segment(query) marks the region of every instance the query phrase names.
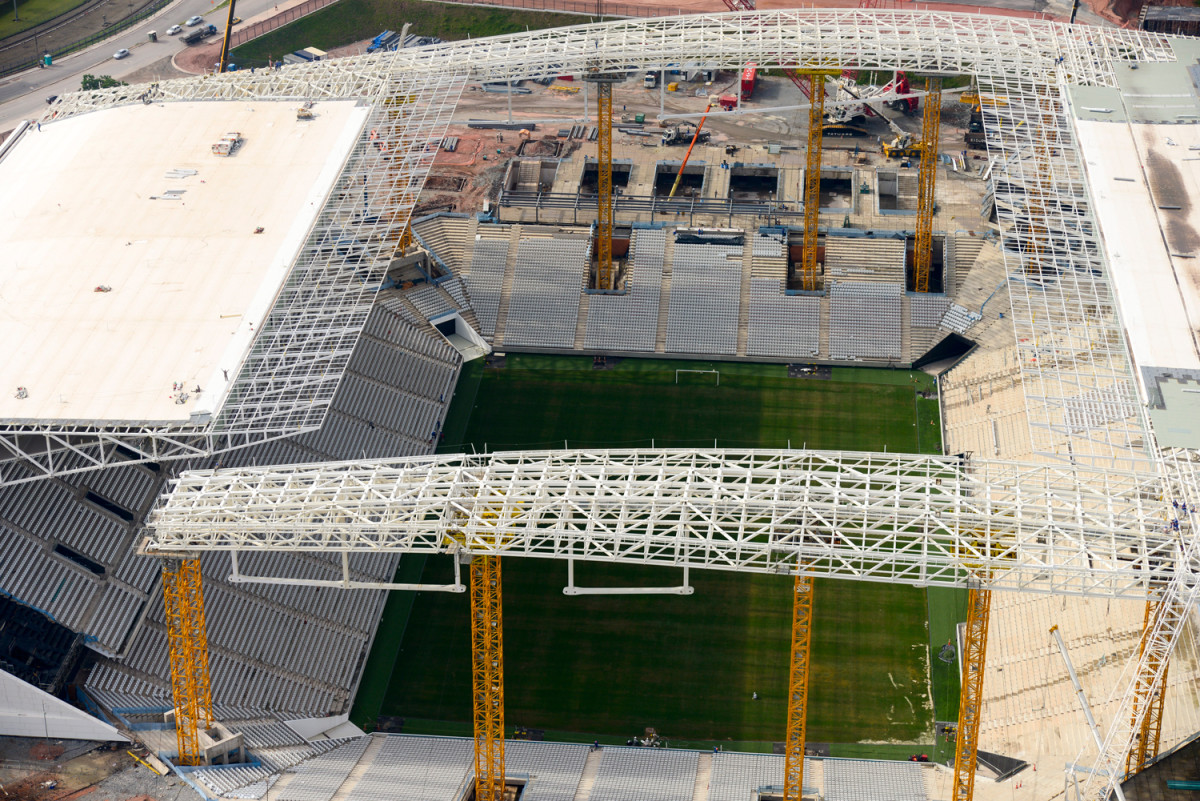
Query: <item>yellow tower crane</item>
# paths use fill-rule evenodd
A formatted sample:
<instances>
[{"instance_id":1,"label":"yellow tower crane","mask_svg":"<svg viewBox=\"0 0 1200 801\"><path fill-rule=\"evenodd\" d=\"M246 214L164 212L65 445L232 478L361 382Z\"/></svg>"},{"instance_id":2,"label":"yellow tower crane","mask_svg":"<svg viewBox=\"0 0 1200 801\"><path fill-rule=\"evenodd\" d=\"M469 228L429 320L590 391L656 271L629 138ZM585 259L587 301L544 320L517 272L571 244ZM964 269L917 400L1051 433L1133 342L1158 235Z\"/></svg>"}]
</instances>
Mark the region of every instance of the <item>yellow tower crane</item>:
<instances>
[{"instance_id":1,"label":"yellow tower crane","mask_svg":"<svg viewBox=\"0 0 1200 801\"><path fill-rule=\"evenodd\" d=\"M1138 734L1126 758L1126 776L1132 776L1140 772L1157 757L1159 750L1168 665L1163 665L1161 685L1158 693L1152 693L1151 680L1163 662L1152 649L1143 672L1139 675L1132 715L1132 727ZM1139 658L1147 651L1148 640L1156 619L1166 611L1160 603L1150 599L1145 605L1143 632L1139 648Z\"/></svg>"},{"instance_id":2,"label":"yellow tower crane","mask_svg":"<svg viewBox=\"0 0 1200 801\"><path fill-rule=\"evenodd\" d=\"M166 559L163 564L163 590L178 751L175 764L190 766L203 764L203 753L198 730L209 727L213 718L208 665L205 619L199 558L189 559Z\"/></svg>"},{"instance_id":3,"label":"yellow tower crane","mask_svg":"<svg viewBox=\"0 0 1200 801\"><path fill-rule=\"evenodd\" d=\"M621 78L611 74L595 72L585 78L597 85L598 115L597 119L598 149L597 155L598 183L597 281L597 289L610 290L614 288L614 274L612 256L613 215L612 194L612 84Z\"/></svg>"},{"instance_id":4,"label":"yellow tower crane","mask_svg":"<svg viewBox=\"0 0 1200 801\"><path fill-rule=\"evenodd\" d=\"M806 728L807 697L809 680L809 662L812 622L812 604L813 586L811 577L797 573L794 582L793 609L785 748L784 801L800 801L803 787Z\"/></svg>"},{"instance_id":5,"label":"yellow tower crane","mask_svg":"<svg viewBox=\"0 0 1200 801\"><path fill-rule=\"evenodd\" d=\"M217 68L217 72L224 73L228 66L228 59L232 36L232 29L236 19L235 14L236 0L230 0L228 9L226 26L219 57Z\"/></svg>"},{"instance_id":6,"label":"yellow tower crane","mask_svg":"<svg viewBox=\"0 0 1200 801\"><path fill-rule=\"evenodd\" d=\"M475 757L475 801L502 801L505 788L505 752L502 626L502 604L500 556L480 556L472 559L470 574L472 675Z\"/></svg>"},{"instance_id":7,"label":"yellow tower crane","mask_svg":"<svg viewBox=\"0 0 1200 801\"><path fill-rule=\"evenodd\" d=\"M808 141L803 193L804 229L801 271L801 289L811 291L819 289L817 264L819 209L819 193L822 153L822 135L825 94L823 90L825 76L839 74L838 70L798 69L796 73L807 79L813 88L809 108Z\"/></svg>"},{"instance_id":8,"label":"yellow tower crane","mask_svg":"<svg viewBox=\"0 0 1200 801\"><path fill-rule=\"evenodd\" d=\"M924 107L918 180L918 207L914 256L914 291L921 293L930 292L930 276L932 261L932 234L935 209L935 192L942 91L942 79L938 77L929 77L926 82L927 90Z\"/></svg>"},{"instance_id":9,"label":"yellow tower crane","mask_svg":"<svg viewBox=\"0 0 1200 801\"><path fill-rule=\"evenodd\" d=\"M991 591L981 587L974 587L969 591L968 612L962 655L963 673L961 680L960 705L956 730L953 801L971 801L972 797L977 761L978 735L983 699L983 685Z\"/></svg>"}]
</instances>

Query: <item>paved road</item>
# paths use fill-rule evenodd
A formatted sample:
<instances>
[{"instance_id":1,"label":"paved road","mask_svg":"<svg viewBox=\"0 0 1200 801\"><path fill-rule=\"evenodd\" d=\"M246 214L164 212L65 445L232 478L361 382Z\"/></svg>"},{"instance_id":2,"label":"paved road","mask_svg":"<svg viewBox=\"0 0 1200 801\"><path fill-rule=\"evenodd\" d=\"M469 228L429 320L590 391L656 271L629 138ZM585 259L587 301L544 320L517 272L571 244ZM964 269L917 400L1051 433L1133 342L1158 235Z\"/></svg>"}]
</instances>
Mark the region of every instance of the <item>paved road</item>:
<instances>
[{"instance_id":1,"label":"paved road","mask_svg":"<svg viewBox=\"0 0 1200 801\"><path fill-rule=\"evenodd\" d=\"M226 8L213 12L214 0L179 0L155 17L83 52L73 54L45 69L36 69L0 81L0 133L12 130L21 120L39 117L46 110L45 97L79 90L82 74L107 74L120 79L176 53L185 47L178 36L166 37L162 34L172 24L181 23L192 15L200 14L220 29L224 26ZM286 4L275 0L237 0L237 15L248 21L253 17L273 12L276 6L281 8ZM111 55L121 48L128 48L132 55L120 61L114 60ZM160 36L157 42L149 42L147 32L156 30Z\"/></svg>"}]
</instances>

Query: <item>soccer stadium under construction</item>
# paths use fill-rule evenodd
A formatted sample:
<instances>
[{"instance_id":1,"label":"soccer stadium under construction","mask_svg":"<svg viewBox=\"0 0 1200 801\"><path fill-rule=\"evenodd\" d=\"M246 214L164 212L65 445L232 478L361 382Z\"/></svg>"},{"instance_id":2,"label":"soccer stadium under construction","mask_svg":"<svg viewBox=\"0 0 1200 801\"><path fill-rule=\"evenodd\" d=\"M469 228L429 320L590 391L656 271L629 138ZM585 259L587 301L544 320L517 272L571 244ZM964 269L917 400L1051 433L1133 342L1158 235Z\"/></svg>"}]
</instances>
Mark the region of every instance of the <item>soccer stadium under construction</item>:
<instances>
[{"instance_id":1,"label":"soccer stadium under construction","mask_svg":"<svg viewBox=\"0 0 1200 801\"><path fill-rule=\"evenodd\" d=\"M67 95L0 143L0 335L10 354L0 365L0 630L25 658L0 660L3 734L138 740L204 797L293 801L492 798L685 801L812 796L834 801L1124 798L1130 780L1200 734L1196 608L1200 595L1200 394L1199 42L1184 37L993 16L925 12L811 9L684 16L595 24ZM504 740L499 557L669 566L690 569L796 576L788 725L781 754L759 754ZM506 352L887 367L936 365L944 455L712 448L434 453L464 362ZM701 143L684 155L634 131L509 160L485 207L414 213L435 160L465 121L456 113L469 86L570 75L615 80L682 65L737 71L750 63L820 75L858 69L970 79L987 148L977 160L953 144L936 160L937 115L912 160L828 143L814 179L814 141ZM811 577L970 588L971 612L957 643L964 685L953 765L805 757L804 717ZM365 734L348 720L389 590L471 591L476 738ZM454 584L437 587L394 579L403 553L454 563ZM52 697L83 660L79 711ZM738 102L713 119L763 112L762 102ZM597 199L613 183L612 213Z\"/></svg>"}]
</instances>

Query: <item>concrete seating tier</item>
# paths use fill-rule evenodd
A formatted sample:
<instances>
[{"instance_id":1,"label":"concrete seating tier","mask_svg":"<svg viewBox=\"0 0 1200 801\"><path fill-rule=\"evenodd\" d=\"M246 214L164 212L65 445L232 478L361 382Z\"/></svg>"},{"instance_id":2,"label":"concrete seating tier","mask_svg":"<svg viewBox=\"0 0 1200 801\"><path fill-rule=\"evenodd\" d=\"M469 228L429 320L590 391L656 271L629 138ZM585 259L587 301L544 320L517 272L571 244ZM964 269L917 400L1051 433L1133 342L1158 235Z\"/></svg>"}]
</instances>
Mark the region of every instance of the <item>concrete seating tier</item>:
<instances>
[{"instance_id":1,"label":"concrete seating tier","mask_svg":"<svg viewBox=\"0 0 1200 801\"><path fill-rule=\"evenodd\" d=\"M683 243L676 242L674 247L665 350L670 353L732 355L736 353L742 272L742 246Z\"/></svg>"},{"instance_id":2,"label":"concrete seating tier","mask_svg":"<svg viewBox=\"0 0 1200 801\"><path fill-rule=\"evenodd\" d=\"M629 262L631 275L622 287L626 293L622 295L590 295L584 346L588 350L605 350L650 352L654 351L661 292L663 259L666 240L665 232L658 229L638 229L633 232L633 255Z\"/></svg>"}]
</instances>

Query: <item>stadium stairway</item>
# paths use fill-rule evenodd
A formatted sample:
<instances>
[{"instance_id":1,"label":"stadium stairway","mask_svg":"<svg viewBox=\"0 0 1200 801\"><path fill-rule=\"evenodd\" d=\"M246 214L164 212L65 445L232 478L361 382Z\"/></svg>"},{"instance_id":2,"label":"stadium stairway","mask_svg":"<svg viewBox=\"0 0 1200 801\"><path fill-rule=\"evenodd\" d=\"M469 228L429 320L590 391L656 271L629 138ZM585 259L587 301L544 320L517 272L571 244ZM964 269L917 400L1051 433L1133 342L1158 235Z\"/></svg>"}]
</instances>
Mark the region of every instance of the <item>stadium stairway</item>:
<instances>
[{"instance_id":1,"label":"stadium stairway","mask_svg":"<svg viewBox=\"0 0 1200 801\"><path fill-rule=\"evenodd\" d=\"M753 270L753 247L748 244L743 251L743 264L741 278L739 309L736 354L742 357L746 356L749 332L750 304L751 297L750 286L750 280Z\"/></svg>"},{"instance_id":2,"label":"stadium stairway","mask_svg":"<svg viewBox=\"0 0 1200 801\"><path fill-rule=\"evenodd\" d=\"M601 748L600 750L590 750L589 752L572 801L588 801L595 785L604 752Z\"/></svg>"},{"instance_id":3,"label":"stadium stairway","mask_svg":"<svg viewBox=\"0 0 1200 801\"><path fill-rule=\"evenodd\" d=\"M713 757L711 753L704 752L699 755L697 761L695 782L691 801L709 801L713 763Z\"/></svg>"},{"instance_id":4,"label":"stadium stairway","mask_svg":"<svg viewBox=\"0 0 1200 801\"><path fill-rule=\"evenodd\" d=\"M507 257L493 340L493 347L498 350L503 347L504 332L515 275L515 268L519 250L522 226L518 224L513 224L510 230L510 244Z\"/></svg>"},{"instance_id":5,"label":"stadium stairway","mask_svg":"<svg viewBox=\"0 0 1200 801\"><path fill-rule=\"evenodd\" d=\"M922 354L913 352L913 339L911 333L911 313L910 304L905 302L903 297L900 304L901 314L901 323L900 327L901 335L901 346L900 350L901 358L910 363Z\"/></svg>"},{"instance_id":6,"label":"stadium stairway","mask_svg":"<svg viewBox=\"0 0 1200 801\"><path fill-rule=\"evenodd\" d=\"M573 345L573 350L582 350L584 346L584 342L587 328L587 318L591 296L587 293L581 290L577 320L577 325Z\"/></svg>"},{"instance_id":7,"label":"stadium stairway","mask_svg":"<svg viewBox=\"0 0 1200 801\"><path fill-rule=\"evenodd\" d=\"M916 211L918 205L919 188L917 170L899 172L897 179L897 209Z\"/></svg>"},{"instance_id":8,"label":"stadium stairway","mask_svg":"<svg viewBox=\"0 0 1200 801\"><path fill-rule=\"evenodd\" d=\"M663 255L663 275L661 287L659 313L654 353L665 353L666 335L669 312L669 302L670 298L675 241L673 236L667 235Z\"/></svg>"},{"instance_id":9,"label":"stadium stairway","mask_svg":"<svg viewBox=\"0 0 1200 801\"><path fill-rule=\"evenodd\" d=\"M928 352L936 345L948 336L948 332L939 328L911 327L910 323L912 319L911 298L907 297L904 300L903 319L907 340L908 352L912 361L918 359Z\"/></svg>"},{"instance_id":10,"label":"stadium stairway","mask_svg":"<svg viewBox=\"0 0 1200 801\"><path fill-rule=\"evenodd\" d=\"M819 328L820 334L818 357L825 359L829 358L831 337L830 334L830 317L829 304L824 297L820 306L820 326Z\"/></svg>"}]
</instances>

